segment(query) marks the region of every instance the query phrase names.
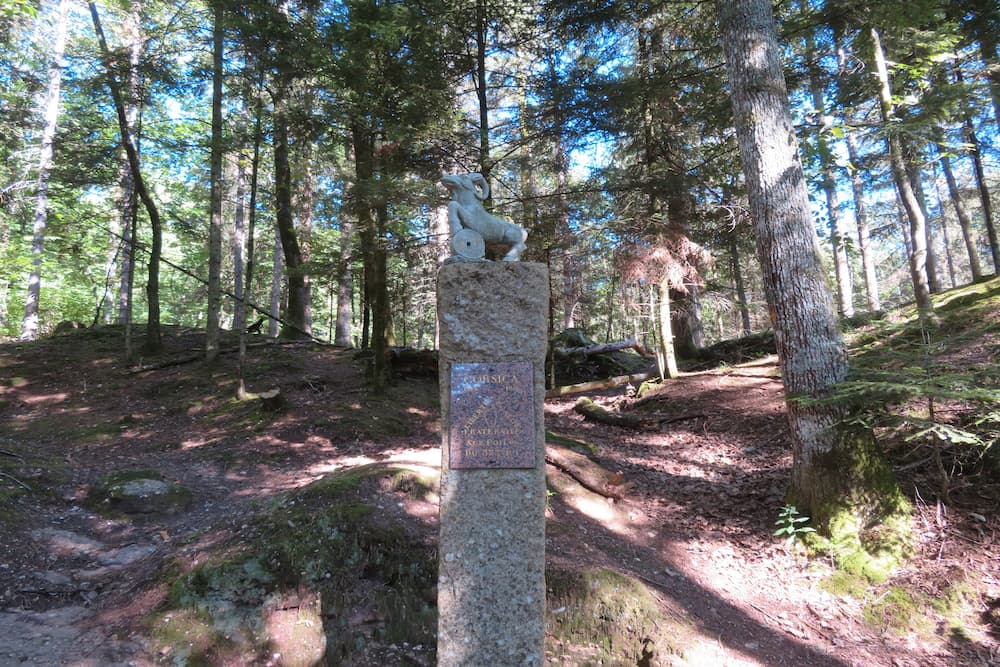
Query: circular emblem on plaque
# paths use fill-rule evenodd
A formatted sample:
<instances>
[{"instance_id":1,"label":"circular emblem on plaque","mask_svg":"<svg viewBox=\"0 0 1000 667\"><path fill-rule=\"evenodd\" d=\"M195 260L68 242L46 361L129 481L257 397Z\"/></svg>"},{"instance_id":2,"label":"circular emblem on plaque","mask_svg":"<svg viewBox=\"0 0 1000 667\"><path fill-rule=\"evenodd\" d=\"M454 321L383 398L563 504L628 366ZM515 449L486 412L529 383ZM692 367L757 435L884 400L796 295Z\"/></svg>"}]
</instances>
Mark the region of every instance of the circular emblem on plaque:
<instances>
[{"instance_id":1,"label":"circular emblem on plaque","mask_svg":"<svg viewBox=\"0 0 1000 667\"><path fill-rule=\"evenodd\" d=\"M482 236L477 232L471 229L463 228L453 235L451 243L452 249L455 254L465 259L474 260L484 259L485 253L485 244Z\"/></svg>"}]
</instances>

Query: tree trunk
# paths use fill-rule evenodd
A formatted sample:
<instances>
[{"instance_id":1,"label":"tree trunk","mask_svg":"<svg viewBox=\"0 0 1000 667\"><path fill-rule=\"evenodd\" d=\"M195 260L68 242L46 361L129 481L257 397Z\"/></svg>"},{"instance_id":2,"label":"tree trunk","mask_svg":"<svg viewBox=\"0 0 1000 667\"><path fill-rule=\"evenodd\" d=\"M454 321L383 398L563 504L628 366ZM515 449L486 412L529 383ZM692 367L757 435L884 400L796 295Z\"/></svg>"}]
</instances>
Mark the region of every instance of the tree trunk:
<instances>
[{"instance_id":1,"label":"tree trunk","mask_svg":"<svg viewBox=\"0 0 1000 667\"><path fill-rule=\"evenodd\" d=\"M476 59L475 86L477 97L479 117L479 171L491 183L491 169L489 123L489 105L487 91L488 76L486 66L486 56L488 32L487 0L476 0L476 29L475 33L476 47ZM488 209L489 199L483 202Z\"/></svg>"},{"instance_id":2,"label":"tree trunk","mask_svg":"<svg viewBox=\"0 0 1000 667\"><path fill-rule=\"evenodd\" d=\"M939 214L941 219L940 225L942 238L942 243L944 250L950 288L954 288L957 286L956 277L956 273L950 245L950 240L948 231L947 218L945 214L945 209L944 198L942 197L939 184L935 177L934 182L935 193L937 197Z\"/></svg>"},{"instance_id":3,"label":"tree trunk","mask_svg":"<svg viewBox=\"0 0 1000 667\"><path fill-rule=\"evenodd\" d=\"M878 312L882 310L874 255L871 243L867 212L867 208L865 204L863 183L859 166L859 157L853 130L849 130L845 136L851 168L850 172L854 210L864 277L868 310L873 313Z\"/></svg>"},{"instance_id":4,"label":"tree trunk","mask_svg":"<svg viewBox=\"0 0 1000 667\"><path fill-rule=\"evenodd\" d=\"M102 27L95 3L91 0L88 4L100 48L108 85L117 113L121 141L129 160L129 164L136 190L150 220L151 238L147 276L147 325L145 349L150 353L158 353L162 348L162 337L160 323L159 288L159 267L162 250L162 227L160 215L154 201L148 191L141 173L137 147L133 142L126 110L118 83L112 65L112 57Z\"/></svg>"},{"instance_id":5,"label":"tree trunk","mask_svg":"<svg viewBox=\"0 0 1000 667\"><path fill-rule=\"evenodd\" d=\"M836 179L834 173L835 158L826 131L827 122L822 83L818 69L815 42L812 31L806 29L806 56L809 62L809 87L812 103L818 126L816 144L821 166L822 188L825 194L830 244L832 251L838 295L838 311L842 317L852 317L854 313L853 298L853 288L847 246L847 235L841 227ZM805 8L806 0L800 0L800 10Z\"/></svg>"},{"instance_id":6,"label":"tree trunk","mask_svg":"<svg viewBox=\"0 0 1000 667\"><path fill-rule=\"evenodd\" d=\"M732 230L729 237L731 265L737 298L737 304L740 314L742 330L742 335L749 335L751 331L751 322L746 291L740 263L740 257L738 248L739 240L736 231Z\"/></svg>"},{"instance_id":7,"label":"tree trunk","mask_svg":"<svg viewBox=\"0 0 1000 667\"><path fill-rule=\"evenodd\" d=\"M906 173L921 213L925 221L924 230L926 253L926 269L929 289L932 294L938 293L942 290L939 273L939 263L933 241L933 225L924 191L920 156L911 139L907 137L901 137Z\"/></svg>"},{"instance_id":8,"label":"tree trunk","mask_svg":"<svg viewBox=\"0 0 1000 667\"><path fill-rule=\"evenodd\" d=\"M662 379L676 378L679 374L676 359L670 309L670 286L668 277L664 277L658 284L657 299L657 311L656 315L659 335L657 356Z\"/></svg>"},{"instance_id":9,"label":"tree trunk","mask_svg":"<svg viewBox=\"0 0 1000 667\"><path fill-rule=\"evenodd\" d=\"M841 405L806 403L798 399L823 397L848 376L847 355L825 281L802 168L791 118L774 18L768 0L718 0L722 43L727 63L736 131L747 187L768 304L771 309L786 396L793 451L793 465L790 498L823 531L847 540L863 555L859 531L890 514L900 513L903 503L888 466L879 455L871 431L844 425L845 410Z\"/></svg>"},{"instance_id":10,"label":"tree trunk","mask_svg":"<svg viewBox=\"0 0 1000 667\"><path fill-rule=\"evenodd\" d=\"M388 380L386 355L387 343L387 330L390 325L388 293L386 281L387 257L385 230L387 223L387 208L376 193L375 134L358 122L351 127L355 159L355 195L364 267L364 290L367 307L370 311L370 346L374 356L373 365L372 390L377 393L384 392Z\"/></svg>"},{"instance_id":11,"label":"tree trunk","mask_svg":"<svg viewBox=\"0 0 1000 667\"><path fill-rule=\"evenodd\" d=\"M262 112L261 87L258 80L254 110L253 148L251 161L249 201L247 215L247 250L246 257L244 298L237 301L236 308L240 318L246 324L246 300L252 293L252 283L255 264L255 242L256 208L259 180L260 148L262 141ZM247 351L246 342L247 332L245 328L240 328L238 368L238 379L236 393L237 400L245 400L247 396L246 387L246 362ZM280 257L280 251L276 253Z\"/></svg>"},{"instance_id":12,"label":"tree trunk","mask_svg":"<svg viewBox=\"0 0 1000 667\"><path fill-rule=\"evenodd\" d=\"M33 340L37 338L39 326L39 305L45 233L47 223L49 176L53 155L53 146L59 112L60 90L67 30L69 0L60 0L55 21L55 37L49 71L38 167L38 182L33 224L32 259L25 309L20 338L24 340Z\"/></svg>"},{"instance_id":13,"label":"tree trunk","mask_svg":"<svg viewBox=\"0 0 1000 667\"><path fill-rule=\"evenodd\" d=\"M209 254L208 270L205 360L210 363L218 358L220 330L222 246L223 156L223 121L222 117L224 16L224 9L221 0L214 0L212 4L213 14L213 57L210 168Z\"/></svg>"},{"instance_id":14,"label":"tree trunk","mask_svg":"<svg viewBox=\"0 0 1000 667\"><path fill-rule=\"evenodd\" d=\"M353 346L351 325L352 319L353 287L353 273L352 269L353 251L353 224L345 218L341 220L340 233L340 256L337 271L337 300L335 345L349 348Z\"/></svg>"},{"instance_id":15,"label":"tree trunk","mask_svg":"<svg viewBox=\"0 0 1000 667\"><path fill-rule=\"evenodd\" d=\"M306 318L306 308L310 301L308 280L295 228L292 207L292 185L289 158L289 148L288 85L283 83L282 90L277 93L274 100L273 134L275 220L283 253L287 286L285 315L280 335L285 338L303 338L309 336L309 327Z\"/></svg>"},{"instance_id":16,"label":"tree trunk","mask_svg":"<svg viewBox=\"0 0 1000 667\"><path fill-rule=\"evenodd\" d=\"M309 265L311 258L311 236L313 221L315 198L313 179L312 158L313 148L311 138L306 138L299 158L302 176L295 191L293 201L297 217L296 229L304 267ZM312 332L312 322L311 296L305 299L303 319L305 331ZM308 272L303 272L306 294L311 295L311 278ZM306 97L307 110L312 102L311 91Z\"/></svg>"},{"instance_id":17,"label":"tree trunk","mask_svg":"<svg viewBox=\"0 0 1000 667\"><path fill-rule=\"evenodd\" d=\"M135 263L135 241L138 219L138 199L127 153L123 149L121 157L121 170L119 178L121 198L118 210L120 215L122 231L122 243L126 252L122 253L118 297L119 314L118 321L126 329L126 359L131 360L132 297ZM130 12L124 23L124 31L127 37L129 53L129 66L126 79L125 94L126 119L132 143L138 152L140 148L139 125L140 93L140 65L144 44L141 22L142 2L136 1L131 4Z\"/></svg>"},{"instance_id":18,"label":"tree trunk","mask_svg":"<svg viewBox=\"0 0 1000 667\"><path fill-rule=\"evenodd\" d=\"M962 197L955 178L945 144L944 132L939 127L935 131L935 140L939 157L939 161L946 180L951 201L958 219L969 261L970 269L973 281L979 281L983 276L972 228L972 221L962 201Z\"/></svg>"},{"instance_id":19,"label":"tree trunk","mask_svg":"<svg viewBox=\"0 0 1000 667\"><path fill-rule=\"evenodd\" d=\"M979 140L975 132L970 115L966 108L966 117L964 123L965 134L970 148L970 154L973 160L974 171L988 237L995 275L1000 275L1000 245L994 220L992 208L992 203L986 180Z\"/></svg>"},{"instance_id":20,"label":"tree trunk","mask_svg":"<svg viewBox=\"0 0 1000 667\"><path fill-rule=\"evenodd\" d=\"M926 221L912 188L905 167L905 161L899 136L890 125L894 112L888 70L880 36L876 29L872 28L870 32L874 46L874 56L879 84L879 100L883 123L886 129L891 169L899 198L909 222L911 244L912 248L909 254L909 266L916 304L921 317L928 317L933 311L927 273Z\"/></svg>"},{"instance_id":21,"label":"tree trunk","mask_svg":"<svg viewBox=\"0 0 1000 667\"><path fill-rule=\"evenodd\" d=\"M246 312L245 301L249 296L244 289L245 258L244 253L247 244L246 221L246 156L241 150L237 155L236 160L235 190L234 194L233 235L231 239L231 250L233 266L233 290L235 297L233 330L240 331L246 328Z\"/></svg>"},{"instance_id":22,"label":"tree trunk","mask_svg":"<svg viewBox=\"0 0 1000 667\"><path fill-rule=\"evenodd\" d=\"M279 336L279 320L281 316L282 292L282 281L284 273L282 241L280 233L276 227L272 258L272 269L269 308L270 317L268 327L269 336L273 338Z\"/></svg>"}]
</instances>

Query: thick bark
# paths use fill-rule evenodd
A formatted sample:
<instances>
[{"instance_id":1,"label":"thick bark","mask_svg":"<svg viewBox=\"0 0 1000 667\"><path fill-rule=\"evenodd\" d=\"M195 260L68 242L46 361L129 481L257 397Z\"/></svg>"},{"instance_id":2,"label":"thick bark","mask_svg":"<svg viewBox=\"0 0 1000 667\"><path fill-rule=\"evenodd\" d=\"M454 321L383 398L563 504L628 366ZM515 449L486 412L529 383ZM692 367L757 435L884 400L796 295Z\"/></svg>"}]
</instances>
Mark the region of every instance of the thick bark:
<instances>
[{"instance_id":1,"label":"thick bark","mask_svg":"<svg viewBox=\"0 0 1000 667\"><path fill-rule=\"evenodd\" d=\"M136 191L146 210L150 221L151 237L147 275L147 312L146 351L152 353L158 353L162 348L162 337L160 323L159 288L159 268L162 251L162 224L158 209L147 188L141 172L137 147L132 139L127 112L111 62L112 57L105 37L96 4L91 0L88 4L100 48L108 86L117 114L121 142L126 152Z\"/></svg>"},{"instance_id":2,"label":"thick bark","mask_svg":"<svg viewBox=\"0 0 1000 667\"><path fill-rule=\"evenodd\" d=\"M877 30L872 28L870 32L874 46L874 55L879 85L879 100L883 123L888 131L887 138L891 169L899 198L908 219L911 244L909 255L909 266L916 304L921 316L926 316L933 312L927 273L926 222L906 171L904 155L899 136L890 126L894 113L888 70L880 36Z\"/></svg>"},{"instance_id":3,"label":"thick bark","mask_svg":"<svg viewBox=\"0 0 1000 667\"><path fill-rule=\"evenodd\" d=\"M208 363L217 359L219 350L221 295L223 170L223 121L222 117L224 20L222 0L214 0L213 5L213 61L211 123L209 239L209 248L205 358Z\"/></svg>"},{"instance_id":4,"label":"thick bark","mask_svg":"<svg viewBox=\"0 0 1000 667\"><path fill-rule=\"evenodd\" d=\"M53 146L59 112L60 92L67 28L69 0L60 0L57 10L52 58L49 70L38 167L38 181L33 224L32 257L24 315L20 336L22 340L33 340L37 338L39 326L39 305L45 233L47 224L49 175L53 156Z\"/></svg>"},{"instance_id":5,"label":"thick bark","mask_svg":"<svg viewBox=\"0 0 1000 667\"><path fill-rule=\"evenodd\" d=\"M858 438L845 437L843 424L844 408L835 404L819 405L798 400L826 396L835 384L847 378L847 356L823 273L815 230L812 223L807 190L790 113L773 14L768 0L718 0L722 44L727 62L736 131L747 187L768 304L771 309L786 395L793 451L791 497L823 530L833 530L832 521L843 511L863 517L862 524L881 515L885 506L881 488L872 488L867 475L868 465L862 473L848 463L862 458L881 474L889 468L869 452L874 443L870 431Z\"/></svg>"},{"instance_id":6,"label":"thick bark","mask_svg":"<svg viewBox=\"0 0 1000 667\"><path fill-rule=\"evenodd\" d=\"M951 201L958 219L969 262L972 279L978 282L983 276L982 269L979 259L978 252L975 246L975 240L972 228L972 221L966 210L951 166L951 162L944 141L944 132L939 127L935 132L935 138L940 164L946 180Z\"/></svg>"}]
</instances>

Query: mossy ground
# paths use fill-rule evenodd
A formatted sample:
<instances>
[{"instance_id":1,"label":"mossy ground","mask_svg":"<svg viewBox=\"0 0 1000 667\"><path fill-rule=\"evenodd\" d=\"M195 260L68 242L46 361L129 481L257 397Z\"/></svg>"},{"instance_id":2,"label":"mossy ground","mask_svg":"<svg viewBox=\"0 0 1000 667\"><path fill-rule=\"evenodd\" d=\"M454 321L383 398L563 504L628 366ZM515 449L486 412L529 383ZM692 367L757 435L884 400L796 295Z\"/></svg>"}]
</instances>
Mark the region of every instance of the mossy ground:
<instances>
[{"instance_id":1,"label":"mossy ground","mask_svg":"<svg viewBox=\"0 0 1000 667\"><path fill-rule=\"evenodd\" d=\"M199 655L210 656L235 651L248 660L263 658L278 647L287 655L290 640L301 655L325 655L328 664L351 664L379 646L399 642L432 650L436 629L436 613L432 605L436 571L433 550L415 541L401 529L370 519L374 508L352 495L367 479L382 475L397 485L420 489L420 477L373 464L328 476L276 502L255 519L250 530L255 538L240 551L172 578L167 609L151 619L150 626L163 650L172 650L179 638L163 619L181 618L190 627L202 618L202 626L187 629L199 642L183 640L176 650L191 653L197 645ZM317 599L317 611L294 622L282 619L277 601L288 597ZM323 632L311 630L318 622Z\"/></svg>"}]
</instances>

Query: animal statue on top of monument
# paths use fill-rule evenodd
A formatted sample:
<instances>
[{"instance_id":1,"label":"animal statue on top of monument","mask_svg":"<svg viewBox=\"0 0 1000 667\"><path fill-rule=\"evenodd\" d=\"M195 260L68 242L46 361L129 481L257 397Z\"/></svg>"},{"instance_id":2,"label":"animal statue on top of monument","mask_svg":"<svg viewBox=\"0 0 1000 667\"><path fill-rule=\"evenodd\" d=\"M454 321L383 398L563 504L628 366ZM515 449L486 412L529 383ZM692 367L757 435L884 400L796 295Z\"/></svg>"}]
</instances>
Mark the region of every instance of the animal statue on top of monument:
<instances>
[{"instance_id":1,"label":"animal statue on top of monument","mask_svg":"<svg viewBox=\"0 0 1000 667\"><path fill-rule=\"evenodd\" d=\"M452 195L447 209L452 238L451 245L456 255L464 259L476 260L484 258L485 243L497 243L511 245L504 257L503 261L519 261L521 254L526 248L527 231L521 226L495 216L485 210L483 202L489 195L490 187L484 176L478 173L444 175L440 181Z\"/></svg>"}]
</instances>

